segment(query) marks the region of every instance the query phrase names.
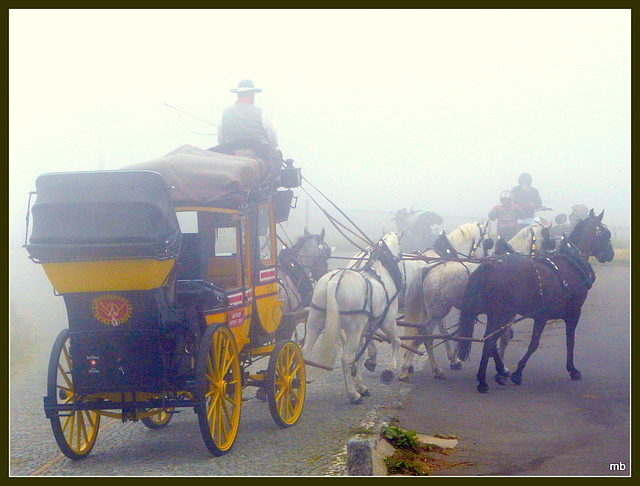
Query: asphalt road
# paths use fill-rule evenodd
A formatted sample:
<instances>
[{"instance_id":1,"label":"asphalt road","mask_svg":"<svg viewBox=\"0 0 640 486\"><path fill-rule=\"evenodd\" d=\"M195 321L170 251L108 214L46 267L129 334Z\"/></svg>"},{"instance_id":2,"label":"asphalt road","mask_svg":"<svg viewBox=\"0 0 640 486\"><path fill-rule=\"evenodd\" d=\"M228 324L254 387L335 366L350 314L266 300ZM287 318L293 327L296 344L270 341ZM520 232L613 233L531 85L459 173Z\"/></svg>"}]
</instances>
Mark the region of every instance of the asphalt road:
<instances>
[{"instance_id":1,"label":"asphalt road","mask_svg":"<svg viewBox=\"0 0 640 486\"><path fill-rule=\"evenodd\" d=\"M524 371L522 385L500 386L491 379L489 394L477 393L475 375L481 352L481 343L473 343L471 361L465 362L463 371L450 371L441 349L438 354L447 376L445 380L435 380L427 369L428 363L421 358L413 379L414 385L397 417L404 428L428 435L438 434L458 436L459 443L454 453L446 458L447 467L432 471L434 476L520 475L527 476L626 476L631 474L630 447L630 267L600 265L595 267L597 279L588 296L576 334L575 362L582 375L582 381L571 381L565 369L564 323L560 321L547 326L543 334L540 347L529 361ZM527 348L533 321L523 320L515 326L516 335L506 352L505 362L512 371ZM478 324L474 336L481 337L484 327ZM491 361L487 376L492 378L495 369Z\"/></svg>"}]
</instances>

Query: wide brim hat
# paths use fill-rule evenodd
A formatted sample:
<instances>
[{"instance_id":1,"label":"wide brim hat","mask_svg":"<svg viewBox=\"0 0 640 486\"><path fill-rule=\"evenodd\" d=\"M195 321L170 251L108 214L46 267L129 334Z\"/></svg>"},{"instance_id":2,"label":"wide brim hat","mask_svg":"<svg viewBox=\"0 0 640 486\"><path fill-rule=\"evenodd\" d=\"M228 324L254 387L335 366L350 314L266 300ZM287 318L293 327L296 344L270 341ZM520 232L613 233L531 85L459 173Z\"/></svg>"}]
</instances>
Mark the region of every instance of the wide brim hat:
<instances>
[{"instance_id":1,"label":"wide brim hat","mask_svg":"<svg viewBox=\"0 0 640 486\"><path fill-rule=\"evenodd\" d=\"M230 90L233 93L242 93L253 92L257 93L262 92L262 89L256 88L251 80L243 80L238 83L238 87Z\"/></svg>"}]
</instances>

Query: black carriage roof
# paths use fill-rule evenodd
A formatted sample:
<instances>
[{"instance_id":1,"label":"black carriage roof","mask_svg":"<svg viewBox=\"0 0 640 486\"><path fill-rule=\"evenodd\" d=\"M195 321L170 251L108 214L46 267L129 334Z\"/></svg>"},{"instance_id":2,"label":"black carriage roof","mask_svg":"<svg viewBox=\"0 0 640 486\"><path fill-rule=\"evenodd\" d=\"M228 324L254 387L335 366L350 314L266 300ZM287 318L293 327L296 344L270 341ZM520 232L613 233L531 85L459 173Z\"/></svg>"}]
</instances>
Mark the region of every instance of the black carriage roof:
<instances>
[{"instance_id":1,"label":"black carriage roof","mask_svg":"<svg viewBox=\"0 0 640 486\"><path fill-rule=\"evenodd\" d=\"M84 172L50 173L40 175L36 181L36 200L32 207L33 223L31 235L27 249L32 257L45 261L57 261L122 257L152 257L164 255L168 252L176 252L180 244L180 231L167 185L160 174L150 171L88 171Z\"/></svg>"},{"instance_id":2,"label":"black carriage roof","mask_svg":"<svg viewBox=\"0 0 640 486\"><path fill-rule=\"evenodd\" d=\"M171 189L171 196L176 206L204 206L234 208L239 206L248 191L257 187L264 181L267 171L261 161L255 158L223 154L189 145L184 145L161 157L124 167L122 171L133 170L148 170L161 174Z\"/></svg>"}]
</instances>

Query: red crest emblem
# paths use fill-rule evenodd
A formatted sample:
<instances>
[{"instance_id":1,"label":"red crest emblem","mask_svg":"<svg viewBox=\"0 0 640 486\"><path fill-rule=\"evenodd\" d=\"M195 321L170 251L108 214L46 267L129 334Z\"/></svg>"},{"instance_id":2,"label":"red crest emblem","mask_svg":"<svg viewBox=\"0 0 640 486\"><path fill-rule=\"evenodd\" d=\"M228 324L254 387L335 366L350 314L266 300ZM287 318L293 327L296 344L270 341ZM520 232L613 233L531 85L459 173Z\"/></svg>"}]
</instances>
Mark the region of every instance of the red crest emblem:
<instances>
[{"instance_id":1,"label":"red crest emblem","mask_svg":"<svg viewBox=\"0 0 640 486\"><path fill-rule=\"evenodd\" d=\"M92 307L95 318L104 324L112 326L119 326L128 320L131 316L132 308L128 300L122 297L114 295L107 295L98 297L93 300Z\"/></svg>"}]
</instances>

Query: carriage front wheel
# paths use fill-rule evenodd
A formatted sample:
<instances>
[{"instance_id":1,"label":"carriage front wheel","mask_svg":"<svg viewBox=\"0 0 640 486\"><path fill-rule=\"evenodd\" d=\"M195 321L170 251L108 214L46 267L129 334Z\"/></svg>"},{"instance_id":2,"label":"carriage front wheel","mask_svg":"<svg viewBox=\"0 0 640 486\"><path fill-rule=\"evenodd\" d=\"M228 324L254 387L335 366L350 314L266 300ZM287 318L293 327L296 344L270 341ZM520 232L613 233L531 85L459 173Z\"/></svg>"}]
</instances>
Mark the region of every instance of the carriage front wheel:
<instances>
[{"instance_id":1,"label":"carriage front wheel","mask_svg":"<svg viewBox=\"0 0 640 486\"><path fill-rule=\"evenodd\" d=\"M297 343L290 341L280 341L275 346L270 356L267 374L267 399L272 417L280 427L287 428L295 424L301 415L306 392L306 380L305 369L301 350Z\"/></svg>"},{"instance_id":2,"label":"carriage front wheel","mask_svg":"<svg viewBox=\"0 0 640 486\"><path fill-rule=\"evenodd\" d=\"M98 434L100 419L100 412L88 410L74 410L72 411L50 411L48 415L56 442L64 455L71 459L80 459L87 456L94 446ZM72 373L73 367L72 355L70 351L69 340L69 333L66 328L58 336L53 346L48 369L47 386L47 401L50 405L75 404L77 399L74 389Z\"/></svg>"},{"instance_id":3,"label":"carriage front wheel","mask_svg":"<svg viewBox=\"0 0 640 486\"><path fill-rule=\"evenodd\" d=\"M196 373L196 395L198 404L196 410L203 439L210 452L217 456L221 456L229 452L234 444L239 426L242 397L242 387L240 363L234 337L229 328L223 325L210 325L206 330L203 336L197 358Z\"/></svg>"}]
</instances>

